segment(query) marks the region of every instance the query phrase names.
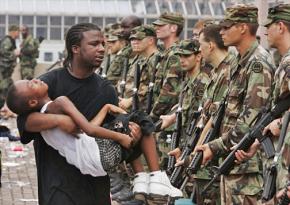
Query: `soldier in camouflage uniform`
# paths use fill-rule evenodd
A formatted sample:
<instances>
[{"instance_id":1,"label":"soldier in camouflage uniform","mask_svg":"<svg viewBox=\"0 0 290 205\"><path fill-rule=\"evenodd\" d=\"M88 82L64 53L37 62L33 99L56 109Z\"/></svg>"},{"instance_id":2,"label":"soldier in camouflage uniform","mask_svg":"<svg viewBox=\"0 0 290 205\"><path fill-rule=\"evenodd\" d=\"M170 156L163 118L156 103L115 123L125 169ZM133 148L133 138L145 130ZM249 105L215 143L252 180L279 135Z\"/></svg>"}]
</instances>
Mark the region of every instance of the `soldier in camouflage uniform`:
<instances>
[{"instance_id":1,"label":"soldier in camouflage uniform","mask_svg":"<svg viewBox=\"0 0 290 205\"><path fill-rule=\"evenodd\" d=\"M6 95L9 87L13 82L12 78L11 77L13 72L16 65L16 59L18 55L19 57L19 50L16 49L15 38L16 40L19 36L19 27L15 25L11 25L9 28L9 34L4 37L0 42L0 106L1 110L7 109L5 105L4 107ZM1 150L0 153L0 188L1 186L1 175L2 173L1 168L2 170L1 163Z\"/></svg>"},{"instance_id":2,"label":"soldier in camouflage uniform","mask_svg":"<svg viewBox=\"0 0 290 205\"><path fill-rule=\"evenodd\" d=\"M235 56L234 56L227 52L227 47L223 43L220 33L221 27L217 25L212 24L207 26L201 31L199 39L200 45L201 43L200 49L205 63L210 64L213 68L211 72L211 80L208 85L203 97L203 124L210 123L209 119L215 116L218 107L226 95L228 89L229 79L230 70L231 66L235 64ZM201 192L212 177L213 177L211 169L212 166L218 166L217 157L209 163L204 167L199 170L194 177L196 184L196 196L197 204L220 204L220 197L219 182L216 182L206 193L202 195Z\"/></svg>"},{"instance_id":3,"label":"soldier in camouflage uniform","mask_svg":"<svg viewBox=\"0 0 290 205\"><path fill-rule=\"evenodd\" d=\"M16 65L16 59L18 55L19 57L19 50L16 49L16 45L15 41L19 36L19 27L12 24L9 28L9 34L7 35L1 40L0 45L0 107L1 109L5 102L5 99L8 88L12 83L13 82L11 77L13 72Z\"/></svg>"},{"instance_id":4,"label":"soldier in camouflage uniform","mask_svg":"<svg viewBox=\"0 0 290 205\"><path fill-rule=\"evenodd\" d=\"M36 59L38 58L39 54L39 49L38 51L39 46L39 42L38 40L33 38L29 33L28 27L24 26L21 28L21 32L23 40L20 46L21 47L20 54L20 68L21 78L23 79L27 79L29 80L34 78L34 73L37 63Z\"/></svg>"},{"instance_id":5,"label":"soldier in camouflage uniform","mask_svg":"<svg viewBox=\"0 0 290 205\"><path fill-rule=\"evenodd\" d=\"M109 68L107 75L107 79L111 81L116 88L119 80L120 81L121 80L125 58L129 58L129 62L130 62L134 59L135 55L136 54L132 53L132 49L129 43L129 39L130 33L133 28L141 25L142 23L140 19L138 17L134 16L129 16L122 19L121 23L121 27L122 31L121 34L123 39L126 40L126 46L125 46L117 53L116 54Z\"/></svg>"},{"instance_id":6,"label":"soldier in camouflage uniform","mask_svg":"<svg viewBox=\"0 0 290 205\"><path fill-rule=\"evenodd\" d=\"M222 28L221 33L225 46L235 46L239 53L237 58L238 62L237 66L231 68L231 74L228 94L227 95L227 104L221 127L221 136L217 139L197 148L203 152L203 164L214 156L225 157L233 146L241 140L255 122L262 107L269 106L272 87L274 64L269 53L257 43L255 35L258 27L257 20L258 8L248 5L238 5L227 9L224 21L221 24ZM259 204L258 198L262 188L262 163L257 153L252 159L239 165L235 165L228 176L222 176L221 183L221 192L222 204Z\"/></svg>"},{"instance_id":7,"label":"soldier in camouflage uniform","mask_svg":"<svg viewBox=\"0 0 290 205\"><path fill-rule=\"evenodd\" d=\"M275 87L273 94L273 99L272 103L273 105L282 100L286 97L290 95L290 31L290 4L281 4L269 9L268 14L268 19L265 25L267 28L267 34L269 46L277 49L280 55L283 56L278 68L275 73L274 79ZM287 180L287 170L290 164L290 126L288 129L285 140L284 145L282 152L282 163L278 169L279 170L277 180L278 178L277 184L278 190L284 187ZM274 136L278 137L280 133L280 129L282 118L275 120L266 127L264 131L266 133L269 129Z\"/></svg>"},{"instance_id":8,"label":"soldier in camouflage uniform","mask_svg":"<svg viewBox=\"0 0 290 205\"><path fill-rule=\"evenodd\" d=\"M193 111L197 111L201 103L205 88L209 81L209 78L207 74L201 71L201 62L202 58L199 49L200 45L197 40L183 40L178 44L178 48L175 53L176 55L180 56L180 61L182 69L186 72L185 80L186 84L182 91L184 95L182 105L182 129L183 134L190 122L190 118ZM176 119L176 113L169 115L161 115L160 117L162 120L162 124L161 128L163 129L168 127L174 123ZM184 134L181 136L185 136Z\"/></svg>"},{"instance_id":9,"label":"soldier in camouflage uniform","mask_svg":"<svg viewBox=\"0 0 290 205\"><path fill-rule=\"evenodd\" d=\"M181 69L179 56L175 54L176 49L179 42L179 36L183 29L184 19L181 14L177 13L173 13L165 12L156 21L152 22L155 27L157 37L163 44L165 50L160 54L161 58L160 62L157 66L156 76L155 81L153 92L153 99L154 104L151 111L150 116L152 117L153 121L157 121L161 115L167 114L174 105L177 104L178 100L179 93L181 89L182 79L182 69ZM161 133L158 133L156 137L157 138L158 148L160 152L160 157L161 165L164 169L166 167L168 155L167 154L170 150L170 144L165 140L172 135L172 128Z\"/></svg>"},{"instance_id":10,"label":"soldier in camouflage uniform","mask_svg":"<svg viewBox=\"0 0 290 205\"><path fill-rule=\"evenodd\" d=\"M140 67L140 79L138 91L138 106L139 110L146 111L148 86L149 86L150 76L154 75L153 71L153 65L157 54L158 55L156 34L153 26L147 25L143 25L133 29L131 33L130 38L131 46L133 50L138 56L136 56L130 69L127 78L125 88L125 93L124 98L120 98L119 105L122 108L129 111L132 106L132 101L134 82L134 76L137 62Z\"/></svg>"}]
</instances>

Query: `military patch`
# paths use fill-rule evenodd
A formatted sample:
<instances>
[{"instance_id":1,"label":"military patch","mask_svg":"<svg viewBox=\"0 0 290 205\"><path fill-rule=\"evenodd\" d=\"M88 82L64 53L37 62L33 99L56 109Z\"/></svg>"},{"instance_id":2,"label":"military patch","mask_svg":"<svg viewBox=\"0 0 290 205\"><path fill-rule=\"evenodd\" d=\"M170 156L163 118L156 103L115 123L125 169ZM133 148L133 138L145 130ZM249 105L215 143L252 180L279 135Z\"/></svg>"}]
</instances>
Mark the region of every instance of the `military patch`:
<instances>
[{"instance_id":1,"label":"military patch","mask_svg":"<svg viewBox=\"0 0 290 205\"><path fill-rule=\"evenodd\" d=\"M201 88L197 90L197 95L201 97L202 97L204 93L204 89Z\"/></svg>"},{"instance_id":2,"label":"military patch","mask_svg":"<svg viewBox=\"0 0 290 205\"><path fill-rule=\"evenodd\" d=\"M262 63L258 62L255 62L252 67L252 70L256 73L258 73L262 72L263 68L263 67Z\"/></svg>"}]
</instances>

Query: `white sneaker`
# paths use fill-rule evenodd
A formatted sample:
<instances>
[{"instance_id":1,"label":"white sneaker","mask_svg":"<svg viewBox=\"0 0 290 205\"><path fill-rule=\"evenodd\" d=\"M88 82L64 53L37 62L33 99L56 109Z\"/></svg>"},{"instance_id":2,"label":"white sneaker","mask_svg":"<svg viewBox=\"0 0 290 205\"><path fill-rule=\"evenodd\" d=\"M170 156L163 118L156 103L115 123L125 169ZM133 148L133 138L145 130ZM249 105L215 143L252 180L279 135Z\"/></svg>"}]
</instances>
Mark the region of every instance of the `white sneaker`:
<instances>
[{"instance_id":1,"label":"white sneaker","mask_svg":"<svg viewBox=\"0 0 290 205\"><path fill-rule=\"evenodd\" d=\"M148 189L149 177L148 173L144 172L141 172L136 174L134 179L133 182L133 193L135 197L135 199L141 200L145 200L145 197L148 193Z\"/></svg>"},{"instance_id":2,"label":"white sneaker","mask_svg":"<svg viewBox=\"0 0 290 205\"><path fill-rule=\"evenodd\" d=\"M172 186L168 177L165 172L161 172L161 171L154 174L150 174L150 177L148 191L149 194L165 196L169 196L175 198L182 197L183 195L181 191L173 186Z\"/></svg>"}]
</instances>

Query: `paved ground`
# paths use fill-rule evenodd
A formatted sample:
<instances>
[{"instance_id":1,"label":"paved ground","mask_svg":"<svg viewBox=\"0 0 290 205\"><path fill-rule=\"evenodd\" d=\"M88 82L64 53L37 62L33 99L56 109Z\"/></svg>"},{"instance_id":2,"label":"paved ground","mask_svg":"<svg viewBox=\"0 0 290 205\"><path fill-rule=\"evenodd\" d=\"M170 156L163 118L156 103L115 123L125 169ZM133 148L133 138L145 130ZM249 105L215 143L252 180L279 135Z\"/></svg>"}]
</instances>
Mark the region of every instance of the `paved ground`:
<instances>
[{"instance_id":1,"label":"paved ground","mask_svg":"<svg viewBox=\"0 0 290 205\"><path fill-rule=\"evenodd\" d=\"M0 149L2 153L2 188L0 188L0 205L38 205L37 194L37 187L36 170L34 153L33 149L32 144L27 145L23 145L19 142L9 142L7 138L0 138ZM11 119L8 121L2 121L1 124L6 123L8 127L12 129L12 131L17 133L15 127L15 119Z\"/></svg>"}]
</instances>

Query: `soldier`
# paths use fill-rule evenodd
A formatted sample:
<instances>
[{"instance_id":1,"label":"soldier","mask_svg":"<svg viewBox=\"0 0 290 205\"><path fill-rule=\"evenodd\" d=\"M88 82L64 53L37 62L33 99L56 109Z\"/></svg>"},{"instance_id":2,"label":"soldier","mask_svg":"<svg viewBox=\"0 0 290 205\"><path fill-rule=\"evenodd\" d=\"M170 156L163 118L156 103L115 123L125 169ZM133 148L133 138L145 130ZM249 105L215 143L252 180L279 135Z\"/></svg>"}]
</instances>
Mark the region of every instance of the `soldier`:
<instances>
[{"instance_id":1,"label":"soldier","mask_svg":"<svg viewBox=\"0 0 290 205\"><path fill-rule=\"evenodd\" d=\"M5 99L8 88L12 83L13 82L11 77L13 72L16 65L16 59L20 52L19 51L16 47L15 38L16 40L19 36L19 27L15 25L11 25L9 28L9 34L4 37L1 41L0 44L0 108L2 108L5 102Z\"/></svg>"},{"instance_id":2,"label":"soldier","mask_svg":"<svg viewBox=\"0 0 290 205\"><path fill-rule=\"evenodd\" d=\"M119 98L119 106L125 110L129 110L132 105L132 98L133 92L132 92L134 84L134 79L135 67L138 62L140 66L140 80L138 92L138 106L140 110L146 111L147 100L147 95L150 77L150 76L155 74L152 73L154 61L158 53L157 46L157 42L156 35L155 31L153 27L149 25L143 25L133 29L130 38L131 46L134 53L140 56L134 58L137 58L131 66L132 68L128 74L126 83L125 92L125 98Z\"/></svg>"},{"instance_id":3,"label":"soldier","mask_svg":"<svg viewBox=\"0 0 290 205\"><path fill-rule=\"evenodd\" d=\"M108 54L109 54L114 57L112 58L111 59L111 64L116 63L115 57L120 55L120 54L127 44L127 41L122 33L121 29L117 29L110 34L109 35L107 39L107 48ZM107 78L113 85L116 88L118 82L120 78L120 70L117 70L112 69L112 65L110 65L109 69L107 72Z\"/></svg>"},{"instance_id":4,"label":"soldier","mask_svg":"<svg viewBox=\"0 0 290 205\"><path fill-rule=\"evenodd\" d=\"M23 79L27 79L29 80L34 78L34 73L37 63L36 59L38 58L39 54L39 49L38 51L39 46L39 42L38 40L33 38L29 33L28 27L24 25L21 29L21 32L23 40L20 46L21 47L20 54L20 68L21 78Z\"/></svg>"},{"instance_id":5,"label":"soldier","mask_svg":"<svg viewBox=\"0 0 290 205\"><path fill-rule=\"evenodd\" d=\"M274 64L269 53L259 45L256 39L256 32L258 27L257 18L258 8L248 5L239 5L231 8L227 8L225 18L221 23L222 28L221 33L225 46L235 46L239 53L237 58L238 62L237 66L231 68L231 74L229 88L227 95L227 103L224 116L221 127L221 134L219 138L204 145L198 146L198 150L203 151L203 164L214 156L226 156L232 147L241 140L255 122L262 107L268 106L271 93L272 75L274 68ZM255 157L248 161L235 166L228 176L222 176L221 181L221 192L222 204L259 204L258 198L262 188L262 162L257 154Z\"/></svg>"},{"instance_id":6,"label":"soldier","mask_svg":"<svg viewBox=\"0 0 290 205\"><path fill-rule=\"evenodd\" d=\"M164 44L165 50L162 54L162 58L158 66L154 90L154 105L150 115L155 121L159 119L160 115L165 114L176 104L178 99L178 95L180 91L180 86L182 79L182 73L179 56L175 54L179 39L179 36L183 29L184 19L182 15L178 13L173 13L165 12L160 16L158 20L154 21L153 24L155 27L158 40L159 38Z\"/></svg>"},{"instance_id":7,"label":"soldier","mask_svg":"<svg viewBox=\"0 0 290 205\"><path fill-rule=\"evenodd\" d=\"M131 15L122 19L121 23L122 33L123 36L126 41L126 46L121 49L116 55L109 68L107 75L108 80L113 81L113 86L117 86L118 81L121 80L121 76L123 71L123 66L125 59L125 58L129 58L130 61L132 61L135 55L132 53L132 49L128 42L131 30L135 27L140 26L142 23L140 19L136 16Z\"/></svg>"},{"instance_id":8,"label":"soldier","mask_svg":"<svg viewBox=\"0 0 290 205\"><path fill-rule=\"evenodd\" d=\"M283 56L279 66L275 73L274 79L275 87L273 92L272 105L277 104L278 100L282 100L289 95L290 85L290 31L290 4L281 4L268 9L268 19L264 26L267 27L267 35L269 46L272 48L276 48L280 55ZM280 166L277 179L278 179L278 189L284 187L287 180L287 170L290 164L290 129L289 126L282 151L282 165L278 165ZM279 137L281 126L281 118L275 120L267 126L264 130L264 135L270 130L274 137ZM257 148L253 145L248 152L240 151L236 154L237 158L241 161L251 158ZM278 198L282 194L283 190L277 194Z\"/></svg>"},{"instance_id":9,"label":"soldier","mask_svg":"<svg viewBox=\"0 0 290 205\"><path fill-rule=\"evenodd\" d=\"M200 43L196 40L183 40L178 44L178 48L175 53L175 54L179 55L182 69L186 72L185 76L186 85L182 91L184 93L184 97L182 105L182 131L185 131L187 126L190 124L189 120L191 115L193 111L197 111L201 103L204 92L206 86L209 81L209 78L207 74L201 71L201 64L202 58L200 52ZM174 123L176 119L176 113L169 115L161 115L160 117L162 120L162 124L161 128L163 129L168 127Z\"/></svg>"}]
</instances>

